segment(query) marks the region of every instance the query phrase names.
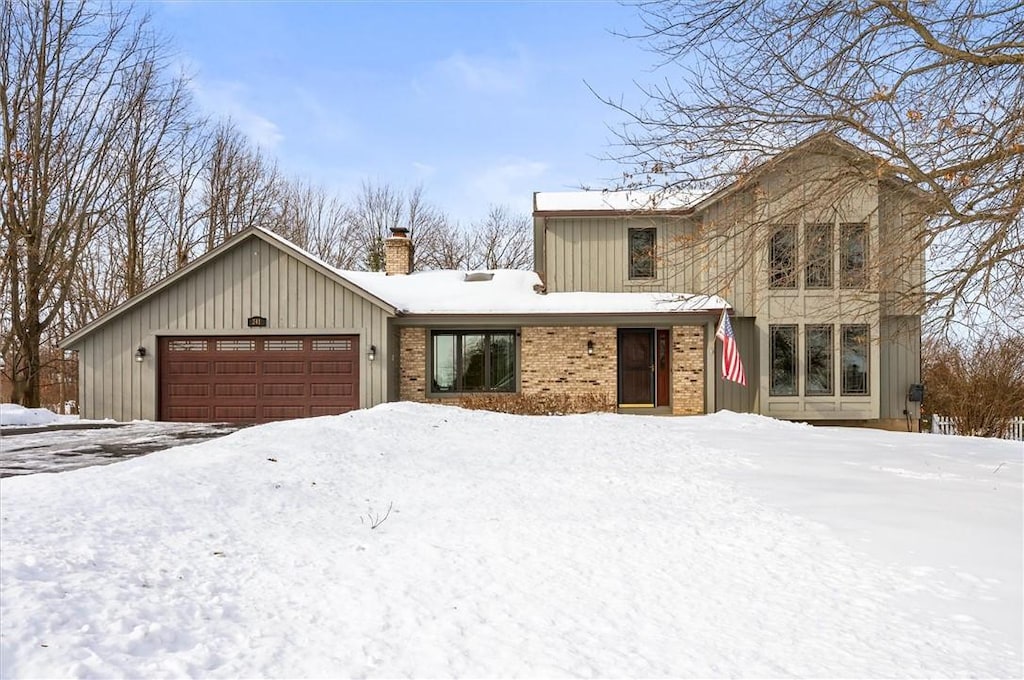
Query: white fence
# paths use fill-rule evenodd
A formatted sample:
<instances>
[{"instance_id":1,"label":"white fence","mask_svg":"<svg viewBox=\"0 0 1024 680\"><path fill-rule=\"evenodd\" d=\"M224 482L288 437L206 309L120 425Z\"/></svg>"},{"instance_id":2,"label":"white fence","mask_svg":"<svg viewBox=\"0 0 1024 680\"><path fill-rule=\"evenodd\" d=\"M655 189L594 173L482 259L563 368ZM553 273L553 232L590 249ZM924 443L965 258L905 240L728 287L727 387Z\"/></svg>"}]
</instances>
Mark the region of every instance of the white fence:
<instances>
[{"instance_id":1,"label":"white fence","mask_svg":"<svg viewBox=\"0 0 1024 680\"><path fill-rule=\"evenodd\" d=\"M933 415L931 419L931 432L938 434L955 435L959 434L952 418L938 415ZM1009 422L1007 431L1002 438L1004 439L1024 441L1024 417L1016 417Z\"/></svg>"}]
</instances>

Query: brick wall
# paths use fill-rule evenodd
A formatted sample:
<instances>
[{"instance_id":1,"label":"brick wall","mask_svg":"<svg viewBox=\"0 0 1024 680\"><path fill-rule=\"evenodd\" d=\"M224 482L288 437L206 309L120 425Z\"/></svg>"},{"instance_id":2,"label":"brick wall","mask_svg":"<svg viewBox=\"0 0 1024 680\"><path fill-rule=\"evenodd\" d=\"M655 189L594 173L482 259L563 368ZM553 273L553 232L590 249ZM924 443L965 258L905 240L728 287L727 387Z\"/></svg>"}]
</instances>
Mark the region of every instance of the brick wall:
<instances>
[{"instance_id":1,"label":"brick wall","mask_svg":"<svg viewBox=\"0 0 1024 680\"><path fill-rule=\"evenodd\" d=\"M572 397L597 397L613 405L617 400L617 331L616 327L587 326L583 327L522 327L520 339L520 392L522 396L566 395ZM678 326L672 328L672 413L679 415L704 413L704 326ZM400 400L457 403L461 398L427 399L426 352L428 332L425 328L402 328L400 332L399 395ZM594 342L594 355L587 355L587 341Z\"/></svg>"},{"instance_id":2,"label":"brick wall","mask_svg":"<svg viewBox=\"0 0 1024 680\"><path fill-rule=\"evenodd\" d=\"M671 378L672 400L672 414L677 415L705 414L704 334L705 330L703 326L673 326L672 331Z\"/></svg>"}]
</instances>

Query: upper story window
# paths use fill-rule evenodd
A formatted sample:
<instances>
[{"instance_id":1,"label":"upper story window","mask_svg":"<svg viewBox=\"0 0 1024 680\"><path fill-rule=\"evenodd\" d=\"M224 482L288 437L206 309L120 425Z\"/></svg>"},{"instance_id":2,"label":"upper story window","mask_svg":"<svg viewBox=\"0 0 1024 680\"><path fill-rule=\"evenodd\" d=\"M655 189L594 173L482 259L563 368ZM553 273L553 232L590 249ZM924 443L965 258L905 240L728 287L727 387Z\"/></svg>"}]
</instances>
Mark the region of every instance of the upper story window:
<instances>
[{"instance_id":1,"label":"upper story window","mask_svg":"<svg viewBox=\"0 0 1024 680\"><path fill-rule=\"evenodd\" d=\"M833 284L833 223L810 223L805 225L804 231L806 264L805 269L805 286L809 289L818 289L831 288Z\"/></svg>"},{"instance_id":2,"label":"upper story window","mask_svg":"<svg viewBox=\"0 0 1024 680\"><path fill-rule=\"evenodd\" d=\"M655 265L657 237L657 230L653 228L630 228L628 232L629 256L629 279L635 279L654 278L656 271Z\"/></svg>"},{"instance_id":3,"label":"upper story window","mask_svg":"<svg viewBox=\"0 0 1024 680\"><path fill-rule=\"evenodd\" d=\"M798 327L794 325L770 325L769 330L770 374L770 396L797 396L797 355Z\"/></svg>"},{"instance_id":4,"label":"upper story window","mask_svg":"<svg viewBox=\"0 0 1024 680\"><path fill-rule=\"evenodd\" d=\"M842 395L869 395L869 325L841 325L841 351Z\"/></svg>"},{"instance_id":5,"label":"upper story window","mask_svg":"<svg viewBox=\"0 0 1024 680\"><path fill-rule=\"evenodd\" d=\"M863 288L867 282L868 238L867 226L865 223L845 223L840 225L840 287L845 288Z\"/></svg>"},{"instance_id":6,"label":"upper story window","mask_svg":"<svg viewBox=\"0 0 1024 680\"><path fill-rule=\"evenodd\" d=\"M796 225L790 224L778 227L773 233L769 245L769 274L770 288L796 288Z\"/></svg>"},{"instance_id":7,"label":"upper story window","mask_svg":"<svg viewBox=\"0 0 1024 680\"><path fill-rule=\"evenodd\" d=\"M516 355L515 332L511 330L495 331L435 331L431 333L431 392L482 392L487 391L512 392L516 391Z\"/></svg>"}]
</instances>

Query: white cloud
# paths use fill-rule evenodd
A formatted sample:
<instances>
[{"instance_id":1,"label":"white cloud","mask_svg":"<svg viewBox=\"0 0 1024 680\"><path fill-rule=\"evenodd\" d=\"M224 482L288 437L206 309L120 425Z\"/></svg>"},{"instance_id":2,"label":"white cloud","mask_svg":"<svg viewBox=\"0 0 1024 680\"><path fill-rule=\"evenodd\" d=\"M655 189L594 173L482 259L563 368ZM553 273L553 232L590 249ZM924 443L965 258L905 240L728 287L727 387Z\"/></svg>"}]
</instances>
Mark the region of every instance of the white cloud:
<instances>
[{"instance_id":1,"label":"white cloud","mask_svg":"<svg viewBox=\"0 0 1024 680\"><path fill-rule=\"evenodd\" d=\"M419 178L423 179L427 179L434 176L437 170L436 166L413 161L412 166Z\"/></svg>"},{"instance_id":2,"label":"white cloud","mask_svg":"<svg viewBox=\"0 0 1024 680\"><path fill-rule=\"evenodd\" d=\"M284 136L277 124L260 114L247 103L248 93L245 85L237 82L215 81L205 83L197 79L192 79L193 93L198 104L210 113L231 119L242 133L246 135L253 143L268 151L277 147L283 141Z\"/></svg>"},{"instance_id":3,"label":"white cloud","mask_svg":"<svg viewBox=\"0 0 1024 680\"><path fill-rule=\"evenodd\" d=\"M468 55L460 51L434 64L434 75L471 92L481 94L512 94L525 92L529 83L532 67L529 59L521 52L510 58L498 58L480 55Z\"/></svg>"},{"instance_id":4,"label":"white cloud","mask_svg":"<svg viewBox=\"0 0 1024 680\"><path fill-rule=\"evenodd\" d=\"M517 211L530 212L532 208L532 192L544 188L539 186L541 178L547 173L549 166L546 162L520 159L511 159L483 169L475 174L470 183L471 190L482 203L489 204L507 205Z\"/></svg>"}]
</instances>

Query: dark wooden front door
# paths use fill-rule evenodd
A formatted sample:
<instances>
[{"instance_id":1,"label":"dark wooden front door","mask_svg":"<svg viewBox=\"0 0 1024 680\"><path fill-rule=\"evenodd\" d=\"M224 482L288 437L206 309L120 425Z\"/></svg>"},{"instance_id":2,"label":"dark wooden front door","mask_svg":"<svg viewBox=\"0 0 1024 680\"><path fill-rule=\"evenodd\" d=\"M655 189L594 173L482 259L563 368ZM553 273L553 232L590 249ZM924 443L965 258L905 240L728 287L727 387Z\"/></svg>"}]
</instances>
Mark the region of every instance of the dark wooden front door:
<instances>
[{"instance_id":1,"label":"dark wooden front door","mask_svg":"<svg viewBox=\"0 0 1024 680\"><path fill-rule=\"evenodd\" d=\"M359 336L249 336L245 337L162 337L159 344L160 418L166 421L258 422L343 413L359 407Z\"/></svg>"},{"instance_id":2,"label":"dark wooden front door","mask_svg":"<svg viewBox=\"0 0 1024 680\"><path fill-rule=\"evenodd\" d=\"M620 329L618 333L618 361L619 405L654 406L655 371L654 350L654 331L650 329Z\"/></svg>"}]
</instances>

